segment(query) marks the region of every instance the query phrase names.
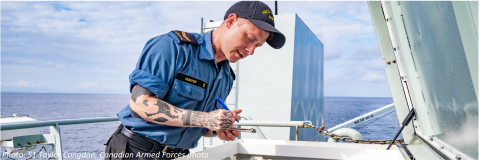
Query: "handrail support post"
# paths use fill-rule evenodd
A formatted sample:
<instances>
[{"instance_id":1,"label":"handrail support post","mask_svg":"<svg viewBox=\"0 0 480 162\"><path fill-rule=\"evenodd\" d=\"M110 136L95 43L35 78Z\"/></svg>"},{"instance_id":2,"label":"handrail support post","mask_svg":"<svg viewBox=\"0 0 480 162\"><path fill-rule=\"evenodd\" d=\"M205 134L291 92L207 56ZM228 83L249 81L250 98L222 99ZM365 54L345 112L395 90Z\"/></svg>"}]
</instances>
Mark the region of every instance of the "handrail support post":
<instances>
[{"instance_id":1,"label":"handrail support post","mask_svg":"<svg viewBox=\"0 0 480 162\"><path fill-rule=\"evenodd\" d=\"M296 125L296 141L298 141L299 125Z\"/></svg>"},{"instance_id":2,"label":"handrail support post","mask_svg":"<svg viewBox=\"0 0 480 162\"><path fill-rule=\"evenodd\" d=\"M50 134L54 135L55 138L55 142L52 147L53 154L53 158L56 160L63 160L62 146L61 141L61 137L60 128L57 122L55 125L56 126L50 126Z\"/></svg>"}]
</instances>

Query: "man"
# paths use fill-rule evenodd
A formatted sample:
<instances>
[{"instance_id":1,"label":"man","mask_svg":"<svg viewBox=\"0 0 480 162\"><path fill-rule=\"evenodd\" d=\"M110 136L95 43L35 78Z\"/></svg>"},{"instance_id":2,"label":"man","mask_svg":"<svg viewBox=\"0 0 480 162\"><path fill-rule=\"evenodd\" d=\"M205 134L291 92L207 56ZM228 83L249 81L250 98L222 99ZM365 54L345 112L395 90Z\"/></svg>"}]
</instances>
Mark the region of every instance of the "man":
<instances>
[{"instance_id":1,"label":"man","mask_svg":"<svg viewBox=\"0 0 480 162\"><path fill-rule=\"evenodd\" d=\"M233 5L226 13L222 25L215 30L202 34L193 34L177 31L158 36L148 41L144 48L136 67L130 76L131 99L130 104L119 112L118 116L122 124L117 129L107 143L105 159L168 159L177 158L189 153L188 149L196 147L198 141L202 135L208 137L218 136L222 140L233 140L239 136L239 132L229 130L235 121L240 119L241 109L229 111L222 108L216 101L217 97L225 100L232 87L235 76L230 67L230 62L234 63L254 53L256 47L262 46L266 42L274 48L281 48L285 42L285 36L274 28L274 19L270 8L262 2L241 1Z\"/></svg>"}]
</instances>

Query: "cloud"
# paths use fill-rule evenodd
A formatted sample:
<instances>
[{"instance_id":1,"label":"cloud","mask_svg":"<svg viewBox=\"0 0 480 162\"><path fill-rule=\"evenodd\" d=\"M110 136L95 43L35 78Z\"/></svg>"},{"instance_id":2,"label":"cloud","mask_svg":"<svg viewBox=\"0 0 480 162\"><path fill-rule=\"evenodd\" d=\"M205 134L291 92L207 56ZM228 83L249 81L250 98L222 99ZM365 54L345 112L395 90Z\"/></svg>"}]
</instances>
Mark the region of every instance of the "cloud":
<instances>
[{"instance_id":1,"label":"cloud","mask_svg":"<svg viewBox=\"0 0 480 162\"><path fill-rule=\"evenodd\" d=\"M349 58L349 59L360 60L377 60L381 59L381 56L380 51L378 45L374 45L376 44L365 47L367 46L360 46L355 49L351 54Z\"/></svg>"},{"instance_id":2,"label":"cloud","mask_svg":"<svg viewBox=\"0 0 480 162\"><path fill-rule=\"evenodd\" d=\"M309 27L324 44L325 48L324 58L326 61L330 60L339 59L348 54L348 49L357 46L359 40L364 40L368 37L375 36L374 30L367 4L366 2L333 2L319 1L317 2L306 2L302 3L294 2L279 2L279 13L296 13Z\"/></svg>"},{"instance_id":3,"label":"cloud","mask_svg":"<svg viewBox=\"0 0 480 162\"><path fill-rule=\"evenodd\" d=\"M169 1L155 2L73 2L66 1L53 2L1 2L1 49L2 86L16 87L12 83L20 85L36 85L40 87L56 87L56 92L82 90L93 90L109 93L117 87L119 92L128 92L128 76L134 68L144 45L149 39L172 30L179 30L198 33L200 29L200 18L204 17L204 22L211 20L217 21L222 20L225 12L236 1L188 2ZM278 1L279 14L296 13L309 27L324 44L325 76L325 83L339 81L351 82L360 80L371 73L381 75L382 65L379 54L375 49L377 45L368 7L366 2L332 2L320 1L296 2ZM273 9L274 1L264 1ZM36 81L29 83L19 83L20 80L27 81ZM376 81L368 76L365 80Z\"/></svg>"},{"instance_id":4,"label":"cloud","mask_svg":"<svg viewBox=\"0 0 480 162\"><path fill-rule=\"evenodd\" d=\"M96 84L98 83L86 82L81 84L80 85L80 86L85 87L90 87L98 85Z\"/></svg>"},{"instance_id":5,"label":"cloud","mask_svg":"<svg viewBox=\"0 0 480 162\"><path fill-rule=\"evenodd\" d=\"M351 79L346 75L344 75L336 73L332 73L330 74L326 74L324 80L324 82L329 83L333 83L341 81L345 81L349 79Z\"/></svg>"},{"instance_id":6,"label":"cloud","mask_svg":"<svg viewBox=\"0 0 480 162\"><path fill-rule=\"evenodd\" d=\"M373 82L378 82L385 81L386 79L386 75L382 74L370 73L369 74L362 77L361 79L362 81Z\"/></svg>"},{"instance_id":7,"label":"cloud","mask_svg":"<svg viewBox=\"0 0 480 162\"><path fill-rule=\"evenodd\" d=\"M346 53L344 49L338 46L328 46L324 48L324 60L331 60L340 58Z\"/></svg>"},{"instance_id":8,"label":"cloud","mask_svg":"<svg viewBox=\"0 0 480 162\"><path fill-rule=\"evenodd\" d=\"M116 71L120 68L130 71L134 66L145 43L154 36L166 33L172 30L181 30L195 32L199 32L201 14L216 20L223 17L220 13L224 14L224 9L218 6L226 8L235 2L216 2L216 6L201 2L189 2L189 6L182 2L2 2L2 57L7 59L1 63L6 66L18 65L19 62L8 62L9 59L36 61L32 64L27 65L35 68L42 65L46 62L55 62L60 66L64 63L64 69L54 69L67 74L70 70L81 69L91 72L97 71L98 67L85 65L107 64L111 65L100 67L104 70ZM212 12L218 15L212 17ZM131 66L123 68L126 64Z\"/></svg>"},{"instance_id":9,"label":"cloud","mask_svg":"<svg viewBox=\"0 0 480 162\"><path fill-rule=\"evenodd\" d=\"M100 84L96 82L83 82L85 83L81 83L79 86L82 88L121 88L121 86L118 86L110 84ZM75 85L74 87L76 87Z\"/></svg>"},{"instance_id":10,"label":"cloud","mask_svg":"<svg viewBox=\"0 0 480 162\"><path fill-rule=\"evenodd\" d=\"M365 66L364 64L365 69L375 71L382 73L386 72L384 71L386 66L386 62L384 60L378 59L373 59L371 60L366 61Z\"/></svg>"},{"instance_id":11,"label":"cloud","mask_svg":"<svg viewBox=\"0 0 480 162\"><path fill-rule=\"evenodd\" d=\"M19 81L11 83L8 84L8 83L1 82L2 87L3 86L7 86L22 87L38 87L44 85L43 83L35 83L31 81L23 80L19 80Z\"/></svg>"},{"instance_id":12,"label":"cloud","mask_svg":"<svg viewBox=\"0 0 480 162\"><path fill-rule=\"evenodd\" d=\"M373 44L369 44L365 45L359 44L347 55L342 56L341 59L331 60L326 61L325 74L325 83L334 83L339 81L343 81L348 84L348 82L370 82L375 83L382 82L386 82L385 68L386 66L385 62L382 58L378 46L375 41Z\"/></svg>"}]
</instances>

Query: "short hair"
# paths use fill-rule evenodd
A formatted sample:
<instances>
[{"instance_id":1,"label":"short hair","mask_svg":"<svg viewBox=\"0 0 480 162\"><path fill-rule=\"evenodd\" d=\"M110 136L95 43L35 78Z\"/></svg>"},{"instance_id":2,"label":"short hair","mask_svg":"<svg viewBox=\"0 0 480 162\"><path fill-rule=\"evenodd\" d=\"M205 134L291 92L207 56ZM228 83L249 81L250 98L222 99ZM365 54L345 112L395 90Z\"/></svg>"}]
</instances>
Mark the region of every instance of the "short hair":
<instances>
[{"instance_id":1,"label":"short hair","mask_svg":"<svg viewBox=\"0 0 480 162\"><path fill-rule=\"evenodd\" d=\"M236 17L239 19L237 19L237 23L240 25L246 24L245 23L247 20L248 22L248 19L240 17ZM220 25L220 26L224 25L226 21L224 20ZM241 19L239 18L244 19L242 21L238 21L239 20Z\"/></svg>"},{"instance_id":2,"label":"short hair","mask_svg":"<svg viewBox=\"0 0 480 162\"><path fill-rule=\"evenodd\" d=\"M240 21L236 21L240 23L237 23L241 25L246 24L245 22L248 22L246 21L251 22L247 19L243 18L241 18L245 20ZM274 34L273 32L266 31L269 33L269 38L268 36L267 40L271 40L273 38ZM221 24L220 26L224 25L226 21L224 20ZM240 18L242 17L237 17Z\"/></svg>"}]
</instances>

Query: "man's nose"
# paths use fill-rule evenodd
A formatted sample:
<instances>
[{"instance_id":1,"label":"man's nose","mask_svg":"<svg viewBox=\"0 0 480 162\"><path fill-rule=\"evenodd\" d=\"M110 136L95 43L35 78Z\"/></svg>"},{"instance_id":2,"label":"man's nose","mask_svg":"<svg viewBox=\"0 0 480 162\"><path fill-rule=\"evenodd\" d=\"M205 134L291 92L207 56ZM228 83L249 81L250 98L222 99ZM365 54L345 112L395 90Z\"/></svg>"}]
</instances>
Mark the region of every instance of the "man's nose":
<instances>
[{"instance_id":1,"label":"man's nose","mask_svg":"<svg viewBox=\"0 0 480 162\"><path fill-rule=\"evenodd\" d=\"M255 45L249 45L247 48L247 52L249 55L253 55L256 47Z\"/></svg>"}]
</instances>

